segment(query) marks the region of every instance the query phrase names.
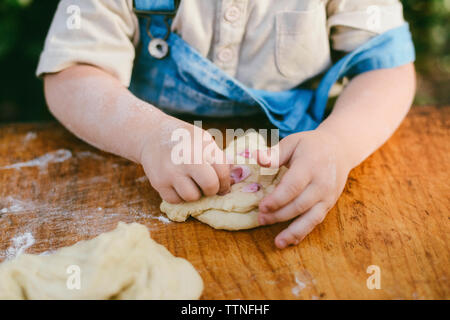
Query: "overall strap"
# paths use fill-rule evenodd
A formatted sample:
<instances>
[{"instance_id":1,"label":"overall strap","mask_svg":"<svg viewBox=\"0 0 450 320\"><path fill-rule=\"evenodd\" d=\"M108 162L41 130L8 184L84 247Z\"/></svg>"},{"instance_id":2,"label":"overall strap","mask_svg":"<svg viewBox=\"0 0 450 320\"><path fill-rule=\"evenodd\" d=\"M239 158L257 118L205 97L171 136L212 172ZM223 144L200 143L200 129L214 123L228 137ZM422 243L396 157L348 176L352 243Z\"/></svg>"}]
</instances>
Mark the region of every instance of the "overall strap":
<instances>
[{"instance_id":1,"label":"overall strap","mask_svg":"<svg viewBox=\"0 0 450 320\"><path fill-rule=\"evenodd\" d=\"M175 15L179 2L179 0L134 0L134 6L136 14L152 14L171 15Z\"/></svg>"},{"instance_id":2,"label":"overall strap","mask_svg":"<svg viewBox=\"0 0 450 320\"><path fill-rule=\"evenodd\" d=\"M361 46L345 56L329 69L321 81L316 91L314 104L312 110L312 114L317 121L323 119L330 89L333 84L344 76L354 76L369 71L397 67L415 61L415 50L408 23L405 23L401 26L387 31L371 39Z\"/></svg>"},{"instance_id":3,"label":"overall strap","mask_svg":"<svg viewBox=\"0 0 450 320\"><path fill-rule=\"evenodd\" d=\"M171 32L170 27L172 19L176 14L180 0L134 0L134 12L138 17L146 20L146 31L151 40L148 48L150 55L158 59L162 59L166 57L169 51L169 47L167 41ZM151 29L153 19L156 25L162 26L165 31L165 36L153 36Z\"/></svg>"}]
</instances>

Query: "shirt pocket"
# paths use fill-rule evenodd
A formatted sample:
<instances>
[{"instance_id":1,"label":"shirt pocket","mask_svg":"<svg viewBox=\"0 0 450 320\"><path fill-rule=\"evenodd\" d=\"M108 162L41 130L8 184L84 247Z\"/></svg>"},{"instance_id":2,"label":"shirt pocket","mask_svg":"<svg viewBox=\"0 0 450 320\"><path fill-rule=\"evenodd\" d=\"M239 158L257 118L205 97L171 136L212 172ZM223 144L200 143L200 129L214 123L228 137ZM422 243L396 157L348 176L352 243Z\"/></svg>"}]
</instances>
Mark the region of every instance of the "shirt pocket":
<instances>
[{"instance_id":1,"label":"shirt pocket","mask_svg":"<svg viewBox=\"0 0 450 320\"><path fill-rule=\"evenodd\" d=\"M283 11L276 13L275 18L276 37L275 60L276 66L279 72L285 77L300 83L322 72L330 66L331 62L329 41L326 20L326 13L324 5L319 5L311 10L299 11Z\"/></svg>"}]
</instances>

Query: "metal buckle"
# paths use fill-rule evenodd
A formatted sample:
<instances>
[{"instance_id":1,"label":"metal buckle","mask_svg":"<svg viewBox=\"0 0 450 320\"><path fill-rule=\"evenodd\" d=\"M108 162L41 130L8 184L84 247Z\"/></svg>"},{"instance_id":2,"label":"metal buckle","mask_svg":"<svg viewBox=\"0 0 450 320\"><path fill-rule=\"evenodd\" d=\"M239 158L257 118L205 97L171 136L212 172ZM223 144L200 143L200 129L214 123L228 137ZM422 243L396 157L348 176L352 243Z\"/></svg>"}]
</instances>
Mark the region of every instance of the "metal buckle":
<instances>
[{"instance_id":1,"label":"metal buckle","mask_svg":"<svg viewBox=\"0 0 450 320\"><path fill-rule=\"evenodd\" d=\"M180 0L175 0L175 10L169 11L145 11L141 10L133 9L134 13L139 17L147 19L146 29L147 33L151 40L148 47L149 54L153 57L157 59L162 59L167 56L169 51L169 47L166 40L167 40L170 34L170 27L168 19L175 16L179 5ZM164 22L166 26L166 33L163 38L158 38L153 36L150 30L151 22L151 15L164 15Z\"/></svg>"}]
</instances>

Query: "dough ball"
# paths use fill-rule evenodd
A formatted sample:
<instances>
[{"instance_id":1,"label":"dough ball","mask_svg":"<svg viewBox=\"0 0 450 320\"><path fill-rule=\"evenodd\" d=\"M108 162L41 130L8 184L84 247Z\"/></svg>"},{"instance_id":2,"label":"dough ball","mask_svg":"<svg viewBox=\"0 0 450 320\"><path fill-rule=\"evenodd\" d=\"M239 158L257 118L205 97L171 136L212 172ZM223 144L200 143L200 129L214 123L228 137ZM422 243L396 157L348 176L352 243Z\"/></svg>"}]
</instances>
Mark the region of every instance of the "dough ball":
<instances>
[{"instance_id":1,"label":"dough ball","mask_svg":"<svg viewBox=\"0 0 450 320\"><path fill-rule=\"evenodd\" d=\"M48 255L36 255L24 254L13 260L0 264L0 299L198 299L201 295L203 288L202 279L190 263L184 259L175 257L163 246L152 240L146 227L137 223L127 224L120 222L115 230L100 235L93 239L79 242L72 246L59 249L55 253Z\"/></svg>"}]
</instances>

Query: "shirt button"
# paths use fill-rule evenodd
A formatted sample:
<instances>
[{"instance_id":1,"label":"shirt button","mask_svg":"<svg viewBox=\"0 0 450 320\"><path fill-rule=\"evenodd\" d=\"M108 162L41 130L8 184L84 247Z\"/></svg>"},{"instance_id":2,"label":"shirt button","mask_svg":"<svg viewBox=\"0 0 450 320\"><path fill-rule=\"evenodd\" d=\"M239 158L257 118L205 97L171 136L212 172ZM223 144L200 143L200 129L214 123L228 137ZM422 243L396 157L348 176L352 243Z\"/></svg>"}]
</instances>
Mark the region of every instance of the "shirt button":
<instances>
[{"instance_id":1,"label":"shirt button","mask_svg":"<svg viewBox=\"0 0 450 320\"><path fill-rule=\"evenodd\" d=\"M229 48L224 48L219 51L218 56L219 60L221 60L223 62L228 62L232 60L233 56L233 51Z\"/></svg>"},{"instance_id":2,"label":"shirt button","mask_svg":"<svg viewBox=\"0 0 450 320\"><path fill-rule=\"evenodd\" d=\"M230 6L225 12L225 19L230 22L234 22L239 19L241 11L240 13L240 9L235 6Z\"/></svg>"}]
</instances>

